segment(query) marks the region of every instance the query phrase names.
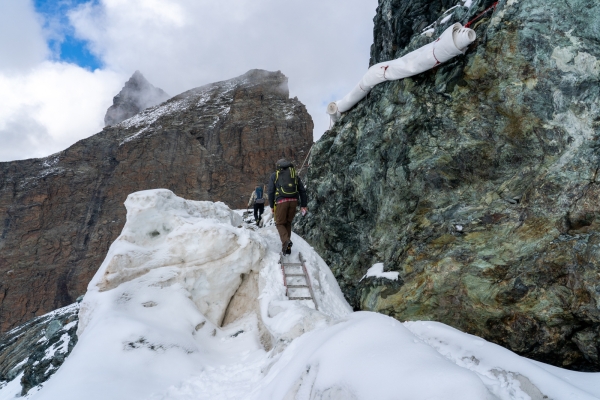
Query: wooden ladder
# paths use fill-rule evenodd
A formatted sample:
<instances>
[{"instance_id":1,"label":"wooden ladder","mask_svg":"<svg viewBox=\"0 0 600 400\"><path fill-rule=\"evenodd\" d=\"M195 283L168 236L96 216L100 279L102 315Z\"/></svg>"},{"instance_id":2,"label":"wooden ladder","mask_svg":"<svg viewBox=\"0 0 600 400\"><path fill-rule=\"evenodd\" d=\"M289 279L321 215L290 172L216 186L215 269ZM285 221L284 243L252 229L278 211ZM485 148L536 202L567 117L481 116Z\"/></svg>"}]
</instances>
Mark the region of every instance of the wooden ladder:
<instances>
[{"instance_id":1,"label":"wooden ladder","mask_svg":"<svg viewBox=\"0 0 600 400\"><path fill-rule=\"evenodd\" d=\"M299 263L289 262L284 262L284 256L281 254L280 261L283 277L283 281L286 288L286 296L291 300L312 300L315 306L315 309L318 310L318 306L314 296L314 294L303 256L299 252ZM294 292L304 290L308 290L309 296L294 295ZM292 282L288 282L289 278ZM291 288L292 293L289 292Z\"/></svg>"}]
</instances>

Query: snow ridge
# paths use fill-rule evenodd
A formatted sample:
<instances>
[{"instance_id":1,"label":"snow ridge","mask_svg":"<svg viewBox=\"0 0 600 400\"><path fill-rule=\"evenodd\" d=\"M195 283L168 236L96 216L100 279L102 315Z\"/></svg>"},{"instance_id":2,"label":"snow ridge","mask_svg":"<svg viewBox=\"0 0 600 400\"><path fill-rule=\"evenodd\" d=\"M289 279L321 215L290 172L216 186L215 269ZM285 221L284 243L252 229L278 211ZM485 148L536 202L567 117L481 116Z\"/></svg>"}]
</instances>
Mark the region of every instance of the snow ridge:
<instances>
[{"instance_id":1,"label":"snow ridge","mask_svg":"<svg viewBox=\"0 0 600 400\"><path fill-rule=\"evenodd\" d=\"M304 256L319 308L315 310L311 302L291 301L286 297L279 260L279 239L274 226L258 229L243 222L239 212L231 211L224 204L183 200L164 188L130 194L126 202L127 222L89 286L81 305L77 344L61 368L33 398L38 399L245 399L249 400L278 399L451 399L472 400L523 399L593 399L599 394L593 383L600 375L571 373L568 380L556 371L522 358L505 349L438 323L426 322L400 322L384 315L367 312L352 312L327 265L303 239L293 234L294 250L289 261L298 260L298 250Z\"/></svg>"}]
</instances>

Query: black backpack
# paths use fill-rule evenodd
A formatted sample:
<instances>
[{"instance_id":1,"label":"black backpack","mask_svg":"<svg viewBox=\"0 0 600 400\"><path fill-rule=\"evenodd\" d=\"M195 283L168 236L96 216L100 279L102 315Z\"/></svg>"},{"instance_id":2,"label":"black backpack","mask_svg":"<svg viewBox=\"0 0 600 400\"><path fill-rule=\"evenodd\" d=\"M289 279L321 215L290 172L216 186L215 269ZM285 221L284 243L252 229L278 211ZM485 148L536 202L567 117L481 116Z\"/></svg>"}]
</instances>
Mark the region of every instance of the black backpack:
<instances>
[{"instance_id":1,"label":"black backpack","mask_svg":"<svg viewBox=\"0 0 600 400\"><path fill-rule=\"evenodd\" d=\"M279 197L294 198L298 196L298 180L294 166L290 162L282 164L277 165L277 168L275 180L275 198Z\"/></svg>"}]
</instances>

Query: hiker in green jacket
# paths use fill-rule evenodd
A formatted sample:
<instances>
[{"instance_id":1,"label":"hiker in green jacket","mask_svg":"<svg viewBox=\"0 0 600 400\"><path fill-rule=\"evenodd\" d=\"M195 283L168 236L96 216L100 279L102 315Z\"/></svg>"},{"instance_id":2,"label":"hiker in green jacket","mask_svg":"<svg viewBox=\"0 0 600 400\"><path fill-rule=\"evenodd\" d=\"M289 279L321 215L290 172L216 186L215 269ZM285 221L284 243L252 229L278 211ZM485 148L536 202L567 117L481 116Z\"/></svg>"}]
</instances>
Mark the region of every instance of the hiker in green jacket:
<instances>
[{"instance_id":1,"label":"hiker in green jacket","mask_svg":"<svg viewBox=\"0 0 600 400\"><path fill-rule=\"evenodd\" d=\"M283 254L291 254L291 248L293 244L291 240L291 225L297 209L299 199L303 216L307 211L307 195L306 190L301 180L297 175L294 167L292 163L285 159L280 159L276 165L277 170L271 175L268 190L268 197L270 205L273 210L276 225L281 241Z\"/></svg>"},{"instance_id":2,"label":"hiker in green jacket","mask_svg":"<svg viewBox=\"0 0 600 400\"><path fill-rule=\"evenodd\" d=\"M255 190L253 191L248 203L248 209L252 204L254 212L254 216L257 226L261 219L264 212L264 206L269 197L265 194L262 186L256 186Z\"/></svg>"}]
</instances>

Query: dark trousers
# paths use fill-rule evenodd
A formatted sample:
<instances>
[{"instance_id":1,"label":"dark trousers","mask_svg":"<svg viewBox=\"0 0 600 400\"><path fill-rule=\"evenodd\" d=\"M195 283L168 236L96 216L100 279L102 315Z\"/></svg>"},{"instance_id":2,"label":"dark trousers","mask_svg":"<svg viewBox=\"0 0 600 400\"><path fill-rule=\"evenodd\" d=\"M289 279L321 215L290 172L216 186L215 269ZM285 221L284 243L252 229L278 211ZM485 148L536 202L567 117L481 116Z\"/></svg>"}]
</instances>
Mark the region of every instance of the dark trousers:
<instances>
[{"instance_id":1,"label":"dark trousers","mask_svg":"<svg viewBox=\"0 0 600 400\"><path fill-rule=\"evenodd\" d=\"M257 222L261 217L264 212L264 204L265 203L261 204L254 203L254 217Z\"/></svg>"},{"instance_id":2,"label":"dark trousers","mask_svg":"<svg viewBox=\"0 0 600 400\"><path fill-rule=\"evenodd\" d=\"M291 234L292 222L296 213L297 201L291 201L276 204L275 217L276 228L277 228L282 244L284 244L291 239Z\"/></svg>"}]
</instances>

